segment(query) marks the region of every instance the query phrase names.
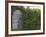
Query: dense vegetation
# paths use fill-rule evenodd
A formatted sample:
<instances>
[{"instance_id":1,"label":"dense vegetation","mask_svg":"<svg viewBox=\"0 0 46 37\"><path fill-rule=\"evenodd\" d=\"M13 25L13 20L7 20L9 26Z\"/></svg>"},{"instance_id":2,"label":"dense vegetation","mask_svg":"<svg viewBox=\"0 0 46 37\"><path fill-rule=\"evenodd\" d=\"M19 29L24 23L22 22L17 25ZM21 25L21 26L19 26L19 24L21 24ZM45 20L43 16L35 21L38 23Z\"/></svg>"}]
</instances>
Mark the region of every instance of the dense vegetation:
<instances>
[{"instance_id":1,"label":"dense vegetation","mask_svg":"<svg viewBox=\"0 0 46 37\"><path fill-rule=\"evenodd\" d=\"M23 22L23 29L21 30L36 30L40 29L40 23L41 25L40 19L41 21L40 16L40 11L41 13L40 9L35 9L37 8L30 9L32 8L28 7L26 9L23 7L19 9L21 10L21 11L23 15L22 14Z\"/></svg>"}]
</instances>

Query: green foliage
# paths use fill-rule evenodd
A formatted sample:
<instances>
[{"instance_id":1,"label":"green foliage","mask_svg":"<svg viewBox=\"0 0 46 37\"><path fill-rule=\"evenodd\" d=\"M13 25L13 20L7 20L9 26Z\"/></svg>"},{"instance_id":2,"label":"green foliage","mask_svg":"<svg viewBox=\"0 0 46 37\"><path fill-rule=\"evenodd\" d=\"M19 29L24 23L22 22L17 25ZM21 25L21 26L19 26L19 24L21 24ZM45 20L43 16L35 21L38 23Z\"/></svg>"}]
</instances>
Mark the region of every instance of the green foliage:
<instances>
[{"instance_id":1,"label":"green foliage","mask_svg":"<svg viewBox=\"0 0 46 37\"><path fill-rule=\"evenodd\" d=\"M26 30L33 30L40 29L40 9L34 9L36 8L32 9L31 10L28 6L26 9L24 7L20 9L22 11L23 17L23 29Z\"/></svg>"}]
</instances>

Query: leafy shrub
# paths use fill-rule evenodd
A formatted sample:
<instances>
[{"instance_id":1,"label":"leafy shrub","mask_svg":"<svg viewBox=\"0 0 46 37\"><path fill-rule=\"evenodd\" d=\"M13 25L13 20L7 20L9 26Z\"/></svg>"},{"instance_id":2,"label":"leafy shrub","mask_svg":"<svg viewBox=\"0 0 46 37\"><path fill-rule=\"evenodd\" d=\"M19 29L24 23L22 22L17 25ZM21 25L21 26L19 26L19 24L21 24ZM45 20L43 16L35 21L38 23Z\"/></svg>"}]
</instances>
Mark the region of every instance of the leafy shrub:
<instances>
[{"instance_id":1,"label":"leafy shrub","mask_svg":"<svg viewBox=\"0 0 46 37\"><path fill-rule=\"evenodd\" d=\"M23 17L23 29L26 30L33 30L40 29L40 9L34 9L36 8L32 9L31 10L28 6L26 9L24 7L20 9L22 11Z\"/></svg>"}]
</instances>

